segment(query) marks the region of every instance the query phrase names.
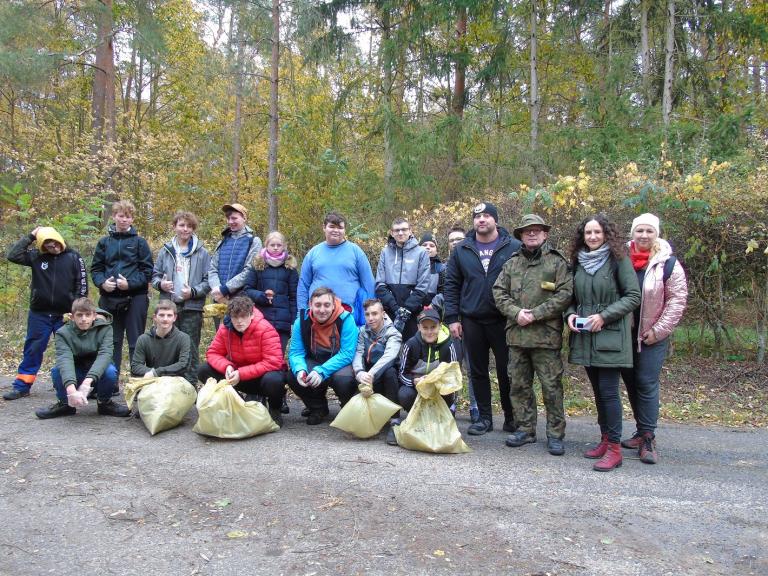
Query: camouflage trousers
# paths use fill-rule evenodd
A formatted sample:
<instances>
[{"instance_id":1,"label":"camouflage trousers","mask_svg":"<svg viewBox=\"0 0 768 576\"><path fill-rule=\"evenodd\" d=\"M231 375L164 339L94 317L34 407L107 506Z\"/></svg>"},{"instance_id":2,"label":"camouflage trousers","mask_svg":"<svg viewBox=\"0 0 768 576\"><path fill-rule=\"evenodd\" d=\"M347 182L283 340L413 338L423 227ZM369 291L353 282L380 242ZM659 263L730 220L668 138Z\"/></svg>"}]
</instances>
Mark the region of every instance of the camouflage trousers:
<instances>
[{"instance_id":1,"label":"camouflage trousers","mask_svg":"<svg viewBox=\"0 0 768 576\"><path fill-rule=\"evenodd\" d=\"M508 374L510 381L510 395L518 430L536 435L537 415L537 406L533 383L534 370L541 384L543 400L547 417L546 436L560 439L564 437L566 424L564 411L562 378L564 370L560 350L509 346Z\"/></svg>"}]
</instances>

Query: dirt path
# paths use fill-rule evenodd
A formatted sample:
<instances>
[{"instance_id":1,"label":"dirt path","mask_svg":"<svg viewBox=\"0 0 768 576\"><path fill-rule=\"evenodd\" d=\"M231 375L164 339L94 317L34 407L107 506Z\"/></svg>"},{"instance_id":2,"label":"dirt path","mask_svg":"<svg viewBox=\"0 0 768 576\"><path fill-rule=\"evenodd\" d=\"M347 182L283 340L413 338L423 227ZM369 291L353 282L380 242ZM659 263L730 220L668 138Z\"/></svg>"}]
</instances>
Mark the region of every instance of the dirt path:
<instances>
[{"instance_id":1,"label":"dirt path","mask_svg":"<svg viewBox=\"0 0 768 576\"><path fill-rule=\"evenodd\" d=\"M295 404L281 432L243 441L216 441L192 433L193 413L181 427L150 438L139 419L120 420L97 416L93 405L74 417L39 422L32 410L55 399L41 382L31 398L7 403L1 401L0 479L0 574L238 574L384 574L723 575L768 573L768 543L766 431L667 425L660 431L660 465L648 466L631 457L620 470L605 474L594 473L580 453L596 435L594 423L585 419L569 420L566 457L548 456L542 442L519 449L505 448L501 431L468 440L473 453L453 456L429 455L386 446L381 438L357 441L326 425L306 427Z\"/></svg>"}]
</instances>

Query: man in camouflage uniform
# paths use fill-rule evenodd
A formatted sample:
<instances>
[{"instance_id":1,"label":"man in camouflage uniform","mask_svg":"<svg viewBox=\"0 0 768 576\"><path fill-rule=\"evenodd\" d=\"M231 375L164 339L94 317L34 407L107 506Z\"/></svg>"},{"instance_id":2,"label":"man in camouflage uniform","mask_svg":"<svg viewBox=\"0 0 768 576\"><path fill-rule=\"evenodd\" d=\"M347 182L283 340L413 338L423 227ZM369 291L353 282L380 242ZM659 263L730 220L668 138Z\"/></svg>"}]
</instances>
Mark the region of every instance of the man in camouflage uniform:
<instances>
[{"instance_id":1,"label":"man in camouflage uniform","mask_svg":"<svg viewBox=\"0 0 768 576\"><path fill-rule=\"evenodd\" d=\"M507 446L516 447L536 441L537 406L533 385L533 372L537 373L541 385L547 416L547 448L551 455L564 455L563 439L566 425L563 403L563 366L561 355L563 324L562 314L572 301L573 280L565 257L546 242L550 228L539 215L527 214L513 233L524 244L505 264L493 288L496 306L507 319L506 339L509 350L508 372L511 383L511 397L518 429L506 439Z\"/></svg>"}]
</instances>

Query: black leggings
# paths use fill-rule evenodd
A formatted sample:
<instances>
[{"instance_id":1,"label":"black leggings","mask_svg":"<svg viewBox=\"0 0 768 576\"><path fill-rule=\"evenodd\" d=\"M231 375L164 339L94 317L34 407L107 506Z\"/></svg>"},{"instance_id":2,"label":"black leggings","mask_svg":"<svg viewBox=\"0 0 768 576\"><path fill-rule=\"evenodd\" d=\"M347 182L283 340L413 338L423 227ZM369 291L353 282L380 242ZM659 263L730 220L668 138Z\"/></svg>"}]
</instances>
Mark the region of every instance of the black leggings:
<instances>
[{"instance_id":1,"label":"black leggings","mask_svg":"<svg viewBox=\"0 0 768 576\"><path fill-rule=\"evenodd\" d=\"M598 418L601 434L607 434L609 442L616 443L620 442L622 433L622 406L620 396L620 369L616 368L592 367L584 367L592 385L598 414Z\"/></svg>"},{"instance_id":2,"label":"black leggings","mask_svg":"<svg viewBox=\"0 0 768 576\"><path fill-rule=\"evenodd\" d=\"M268 400L270 410L280 410L282 406L283 398L285 394L285 373L282 371L269 371L259 378L251 380L239 382L234 388L238 391L247 394L265 396ZM198 378L202 383L206 382L208 378L213 378L218 381L225 378L225 376L211 367L206 361L198 369Z\"/></svg>"}]
</instances>

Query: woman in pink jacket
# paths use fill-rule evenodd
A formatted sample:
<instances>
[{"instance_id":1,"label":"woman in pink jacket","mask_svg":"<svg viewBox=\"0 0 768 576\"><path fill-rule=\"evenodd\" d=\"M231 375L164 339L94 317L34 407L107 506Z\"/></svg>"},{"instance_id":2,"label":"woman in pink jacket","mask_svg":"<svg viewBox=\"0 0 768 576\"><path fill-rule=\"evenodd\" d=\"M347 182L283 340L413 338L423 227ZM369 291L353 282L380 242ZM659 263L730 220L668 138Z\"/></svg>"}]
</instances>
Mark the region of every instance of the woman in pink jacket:
<instances>
[{"instance_id":1,"label":"woman in pink jacket","mask_svg":"<svg viewBox=\"0 0 768 576\"><path fill-rule=\"evenodd\" d=\"M657 460L655 435L660 405L659 377L669 344L668 338L680 321L687 304L687 284L683 268L672 253L672 249L668 242L660 238L659 217L646 212L633 220L629 247L631 260L637 274L642 296L640 307L635 309L633 330L634 344L634 367L622 370L622 376L626 386L637 427L633 437L621 443L624 448L638 450L640 459L644 463L655 464Z\"/></svg>"}]
</instances>

